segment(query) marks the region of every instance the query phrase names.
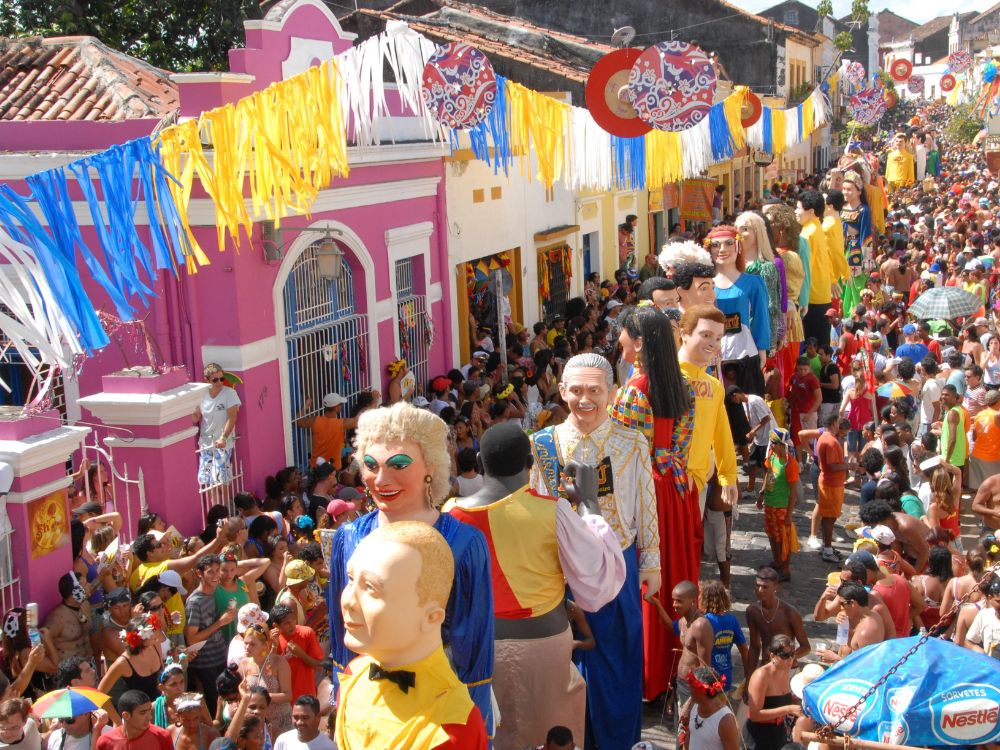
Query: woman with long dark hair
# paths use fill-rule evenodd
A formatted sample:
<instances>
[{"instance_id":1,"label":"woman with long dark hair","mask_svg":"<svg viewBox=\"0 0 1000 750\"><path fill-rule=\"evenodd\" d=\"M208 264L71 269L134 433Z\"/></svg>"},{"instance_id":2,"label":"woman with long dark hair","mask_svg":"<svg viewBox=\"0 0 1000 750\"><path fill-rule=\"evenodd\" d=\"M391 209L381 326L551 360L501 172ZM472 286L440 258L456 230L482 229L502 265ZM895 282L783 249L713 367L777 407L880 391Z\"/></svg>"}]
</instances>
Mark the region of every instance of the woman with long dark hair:
<instances>
[{"instance_id":1,"label":"woman with long dark hair","mask_svg":"<svg viewBox=\"0 0 1000 750\"><path fill-rule=\"evenodd\" d=\"M626 308L617 320L623 359L634 366L633 374L614 402L610 417L623 425L641 430L650 441L659 530L662 585L658 597L664 608L673 616L671 592L683 580L698 580L700 567L701 514L696 497L688 493L687 448L694 426L694 394L680 370L670 319L653 306ZM644 697L651 700L667 689L673 676L672 669L662 668L675 662L671 654L680 644L673 632L662 625L657 611L649 602L643 602L644 634Z\"/></svg>"}]
</instances>

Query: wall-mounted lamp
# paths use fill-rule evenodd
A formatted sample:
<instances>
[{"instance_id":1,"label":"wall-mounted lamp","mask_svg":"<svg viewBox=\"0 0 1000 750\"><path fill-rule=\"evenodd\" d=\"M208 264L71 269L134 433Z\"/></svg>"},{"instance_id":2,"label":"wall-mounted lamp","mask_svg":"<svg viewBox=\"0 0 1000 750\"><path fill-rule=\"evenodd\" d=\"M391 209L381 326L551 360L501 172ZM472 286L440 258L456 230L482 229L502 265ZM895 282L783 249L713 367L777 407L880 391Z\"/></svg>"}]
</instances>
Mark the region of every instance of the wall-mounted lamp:
<instances>
[{"instance_id":1,"label":"wall-mounted lamp","mask_svg":"<svg viewBox=\"0 0 1000 750\"><path fill-rule=\"evenodd\" d=\"M323 278L329 280L340 280L343 268L344 253L334 238L331 230L328 226L315 254L317 260L319 275Z\"/></svg>"}]
</instances>

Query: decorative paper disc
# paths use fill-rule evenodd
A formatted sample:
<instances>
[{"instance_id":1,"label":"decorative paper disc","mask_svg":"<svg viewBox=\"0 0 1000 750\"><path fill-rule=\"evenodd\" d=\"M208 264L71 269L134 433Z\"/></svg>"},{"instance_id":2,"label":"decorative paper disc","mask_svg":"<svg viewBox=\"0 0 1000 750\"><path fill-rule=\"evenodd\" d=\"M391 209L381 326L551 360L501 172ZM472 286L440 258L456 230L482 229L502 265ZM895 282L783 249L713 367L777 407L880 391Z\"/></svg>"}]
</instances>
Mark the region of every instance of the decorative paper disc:
<instances>
[{"instance_id":1,"label":"decorative paper disc","mask_svg":"<svg viewBox=\"0 0 1000 750\"><path fill-rule=\"evenodd\" d=\"M882 91L874 88L867 88L852 96L849 105L850 111L854 120L863 125L874 125L886 111L887 103Z\"/></svg>"},{"instance_id":2,"label":"decorative paper disc","mask_svg":"<svg viewBox=\"0 0 1000 750\"><path fill-rule=\"evenodd\" d=\"M426 64L422 74L421 92L424 103L439 122L453 128L467 128L478 125L489 113L497 97L497 84L494 71L488 59L482 52L468 44L456 42L438 46Z\"/></svg>"},{"instance_id":3,"label":"decorative paper disc","mask_svg":"<svg viewBox=\"0 0 1000 750\"><path fill-rule=\"evenodd\" d=\"M920 75L912 75L907 82L907 88L909 92L918 95L922 95L924 91L924 78Z\"/></svg>"},{"instance_id":4,"label":"decorative paper disc","mask_svg":"<svg viewBox=\"0 0 1000 750\"><path fill-rule=\"evenodd\" d=\"M846 76L849 82L855 85L858 85L864 82L867 76L864 66L859 61L852 61L847 67L846 72Z\"/></svg>"},{"instance_id":5,"label":"decorative paper disc","mask_svg":"<svg viewBox=\"0 0 1000 750\"><path fill-rule=\"evenodd\" d=\"M748 93L741 109L741 123L744 128L748 128L757 123L760 119L762 115L763 106L759 97L752 91Z\"/></svg>"},{"instance_id":6,"label":"decorative paper disc","mask_svg":"<svg viewBox=\"0 0 1000 750\"><path fill-rule=\"evenodd\" d=\"M894 92L890 91L886 91L885 95L886 109L892 109L898 102L898 97Z\"/></svg>"},{"instance_id":7,"label":"decorative paper disc","mask_svg":"<svg viewBox=\"0 0 1000 750\"><path fill-rule=\"evenodd\" d=\"M897 82L904 82L908 80L912 73L912 63L904 59L897 59L891 64L889 72L892 79Z\"/></svg>"},{"instance_id":8,"label":"decorative paper disc","mask_svg":"<svg viewBox=\"0 0 1000 750\"><path fill-rule=\"evenodd\" d=\"M952 91L955 87L957 82L955 76L949 73L942 76L940 80L940 87L942 92L947 93Z\"/></svg>"},{"instance_id":9,"label":"decorative paper disc","mask_svg":"<svg viewBox=\"0 0 1000 750\"><path fill-rule=\"evenodd\" d=\"M952 73L959 74L964 72L972 67L973 63L973 59L969 52L961 50L949 55L948 60L948 65Z\"/></svg>"},{"instance_id":10,"label":"decorative paper disc","mask_svg":"<svg viewBox=\"0 0 1000 750\"><path fill-rule=\"evenodd\" d=\"M585 96L587 107L595 121L605 131L619 137L637 137L649 132L652 128L640 119L632 103L628 88L629 77L632 67L643 51L632 48L624 48L609 53L600 58L591 70L585 89Z\"/></svg>"},{"instance_id":11,"label":"decorative paper disc","mask_svg":"<svg viewBox=\"0 0 1000 750\"><path fill-rule=\"evenodd\" d=\"M645 50L633 65L628 82L633 104L640 118L652 127L667 131L682 131L695 125L706 117L712 104L717 80L713 66L705 52L696 46L680 41L660 42Z\"/></svg>"}]
</instances>

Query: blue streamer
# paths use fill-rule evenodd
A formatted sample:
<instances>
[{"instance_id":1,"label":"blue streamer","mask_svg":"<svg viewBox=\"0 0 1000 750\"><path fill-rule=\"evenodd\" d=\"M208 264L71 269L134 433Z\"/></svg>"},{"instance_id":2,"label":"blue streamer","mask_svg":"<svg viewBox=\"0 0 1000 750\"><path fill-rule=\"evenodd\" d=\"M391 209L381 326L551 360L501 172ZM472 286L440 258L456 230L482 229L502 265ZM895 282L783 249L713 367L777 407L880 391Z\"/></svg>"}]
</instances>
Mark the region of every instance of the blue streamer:
<instances>
[{"instance_id":1,"label":"blue streamer","mask_svg":"<svg viewBox=\"0 0 1000 750\"><path fill-rule=\"evenodd\" d=\"M47 304L57 305L76 330L82 348L90 353L107 345L109 340L97 317L96 311L85 291L72 254L67 256L61 247L45 229L30 207L28 199L18 194L6 184L0 187L0 223L13 238L31 248L35 254L54 296Z\"/></svg>"},{"instance_id":2,"label":"blue streamer","mask_svg":"<svg viewBox=\"0 0 1000 750\"><path fill-rule=\"evenodd\" d=\"M714 161L720 161L731 158L734 152L730 128L725 116L724 105L720 102L712 106L709 110L709 128L712 153Z\"/></svg>"},{"instance_id":3,"label":"blue streamer","mask_svg":"<svg viewBox=\"0 0 1000 750\"><path fill-rule=\"evenodd\" d=\"M796 108L797 117L798 139L797 143L801 143L803 139L803 105L799 104Z\"/></svg>"},{"instance_id":4,"label":"blue streamer","mask_svg":"<svg viewBox=\"0 0 1000 750\"><path fill-rule=\"evenodd\" d=\"M117 265L109 262L110 276L84 242L68 192L68 179L62 167L26 177L26 182L52 233L54 242L58 245L62 254L68 258L75 258L78 248L91 275L105 290L123 320L131 320L134 315L134 310L127 300L127 292L122 285Z\"/></svg>"},{"instance_id":5,"label":"blue streamer","mask_svg":"<svg viewBox=\"0 0 1000 750\"><path fill-rule=\"evenodd\" d=\"M772 111L770 107L764 106L762 109L762 129L763 151L773 155Z\"/></svg>"},{"instance_id":6,"label":"blue streamer","mask_svg":"<svg viewBox=\"0 0 1000 750\"><path fill-rule=\"evenodd\" d=\"M615 185L618 190L632 190L644 188L646 180L646 163L645 138L641 136L628 138L612 136L611 140L615 167Z\"/></svg>"},{"instance_id":7,"label":"blue streamer","mask_svg":"<svg viewBox=\"0 0 1000 750\"><path fill-rule=\"evenodd\" d=\"M509 175L509 168L512 162L509 133L509 116L506 92L506 78L497 74L497 95L491 110L484 120L468 130L472 149L476 158L493 167L494 175L502 167L505 175ZM493 157L490 156L490 147L491 141L494 149ZM457 144L457 136L452 132L454 144Z\"/></svg>"}]
</instances>

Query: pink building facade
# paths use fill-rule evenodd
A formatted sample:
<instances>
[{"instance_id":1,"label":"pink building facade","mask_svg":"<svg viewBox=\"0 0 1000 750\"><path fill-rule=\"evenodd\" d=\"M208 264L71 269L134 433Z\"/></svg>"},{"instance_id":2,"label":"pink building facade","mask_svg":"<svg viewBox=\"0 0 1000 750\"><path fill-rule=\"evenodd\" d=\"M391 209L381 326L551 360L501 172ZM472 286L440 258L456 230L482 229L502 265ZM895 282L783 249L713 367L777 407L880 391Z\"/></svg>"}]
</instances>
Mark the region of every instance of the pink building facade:
<instances>
[{"instance_id":1,"label":"pink building facade","mask_svg":"<svg viewBox=\"0 0 1000 750\"><path fill-rule=\"evenodd\" d=\"M420 381L452 367L450 300L453 286L448 259L443 146L423 138L415 117L387 117L384 145L350 150L351 173L320 192L309 215L282 219L280 228L260 219L238 248L229 243L218 252L214 205L197 185L188 211L199 240L212 262L194 274L160 272L146 322L167 363L185 368L186 374L155 379L106 377L126 367L147 364L142 355L129 351L128 342L114 343L87 360L78 380L64 379L66 421L118 426L130 432L96 427L89 439L111 453L118 473L124 462L132 479L142 470L143 503L134 494L130 511L133 528L140 504L161 513L185 535L201 531L205 506L196 479L196 434L190 416L202 395L201 374L204 364L215 361L243 381L236 388L241 400L235 453L246 488L262 494L266 477L287 465L304 465L308 457L309 433L292 425L310 399L317 414L324 394L335 391L351 400L365 389L385 390L387 363L405 356ZM231 72L175 75L181 119L236 100L348 49L354 41L319 0L279 3L264 20L246 23L247 48L230 51ZM144 119L121 122L0 122L0 179L25 194L24 176L70 162L88 152L151 133L159 120ZM36 576L38 586L22 574L20 600L40 602L43 615L55 602L52 576ZM29 487L52 493L51 471L32 483L19 475L10 502L26 505L35 498ZM99 244L82 196L76 192L84 239L95 249ZM67 544L43 559L61 573L69 570L70 552ZM80 262L85 282L99 308L115 310ZM14 567L38 564L14 537ZM335 248L344 254L340 276L333 276L324 260ZM58 423L35 421L34 432L57 428ZM73 451L87 431L81 430L65 443ZM10 456L24 429L11 429ZM398 116L398 99L391 89L386 95ZM6 444L0 434L0 461ZM27 520L19 510L10 519Z\"/></svg>"}]
</instances>

